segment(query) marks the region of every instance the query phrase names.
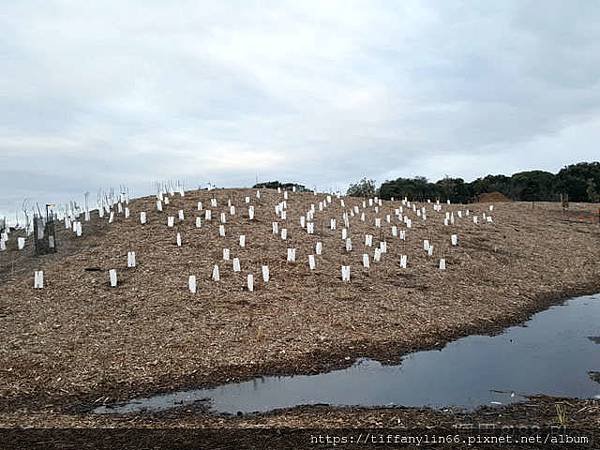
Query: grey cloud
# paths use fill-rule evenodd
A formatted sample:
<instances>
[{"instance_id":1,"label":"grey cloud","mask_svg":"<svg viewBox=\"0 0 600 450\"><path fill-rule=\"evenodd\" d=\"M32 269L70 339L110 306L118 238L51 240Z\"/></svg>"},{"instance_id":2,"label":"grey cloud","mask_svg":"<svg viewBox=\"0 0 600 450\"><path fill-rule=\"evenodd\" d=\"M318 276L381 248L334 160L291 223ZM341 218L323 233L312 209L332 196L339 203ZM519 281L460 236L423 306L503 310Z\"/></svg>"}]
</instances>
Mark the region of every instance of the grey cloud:
<instances>
[{"instance_id":1,"label":"grey cloud","mask_svg":"<svg viewBox=\"0 0 600 450\"><path fill-rule=\"evenodd\" d=\"M55 0L46 2L26 1L7 4L0 18L0 62L0 210L5 210L25 195L58 200L103 186L128 183L140 193L148 191L156 178L181 178L190 186L209 181L228 186L253 184L255 178L292 180L324 188L344 188L347 183L365 175L381 180L398 176L424 175L433 178L448 174L469 179L486 173L539 168L555 170L572 161L598 159L592 143L600 139L600 79L600 5L592 0L569 4L561 1L451 2L270 2L253 5L243 2L181 2L111 1L95 4Z\"/></svg>"}]
</instances>

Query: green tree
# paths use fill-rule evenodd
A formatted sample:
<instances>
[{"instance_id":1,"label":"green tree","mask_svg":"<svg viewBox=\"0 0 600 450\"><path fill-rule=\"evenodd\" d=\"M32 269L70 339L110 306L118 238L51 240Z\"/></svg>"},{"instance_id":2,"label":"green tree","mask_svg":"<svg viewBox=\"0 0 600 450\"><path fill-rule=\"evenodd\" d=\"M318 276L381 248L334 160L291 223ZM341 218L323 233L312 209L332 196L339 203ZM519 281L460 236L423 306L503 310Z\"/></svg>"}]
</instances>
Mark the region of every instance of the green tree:
<instances>
[{"instance_id":1,"label":"green tree","mask_svg":"<svg viewBox=\"0 0 600 450\"><path fill-rule=\"evenodd\" d=\"M584 162L579 163L567 166L560 170L556 176L556 181L555 188L557 192L568 194L570 201L579 202L589 201L588 189L589 185L588 180L592 180L595 186L600 186L600 162L594 162L590 163Z\"/></svg>"},{"instance_id":2,"label":"green tree","mask_svg":"<svg viewBox=\"0 0 600 450\"><path fill-rule=\"evenodd\" d=\"M586 191L588 196L588 200L591 202L600 202L600 195L598 192L596 184L593 179L588 179L587 181L588 185Z\"/></svg>"},{"instance_id":3,"label":"green tree","mask_svg":"<svg viewBox=\"0 0 600 450\"><path fill-rule=\"evenodd\" d=\"M346 194L349 196L358 197L363 197L367 198L370 197L374 197L377 193L374 180L364 177L357 183L351 184L348 189Z\"/></svg>"}]
</instances>

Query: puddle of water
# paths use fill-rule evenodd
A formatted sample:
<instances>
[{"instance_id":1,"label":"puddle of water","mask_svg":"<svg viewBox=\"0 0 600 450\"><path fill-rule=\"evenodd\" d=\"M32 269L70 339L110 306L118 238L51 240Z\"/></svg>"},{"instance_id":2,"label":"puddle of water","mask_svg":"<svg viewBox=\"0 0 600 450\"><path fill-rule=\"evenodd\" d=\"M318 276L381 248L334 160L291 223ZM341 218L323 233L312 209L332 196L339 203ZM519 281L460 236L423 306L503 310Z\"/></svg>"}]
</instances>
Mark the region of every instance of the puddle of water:
<instances>
[{"instance_id":1,"label":"puddle of water","mask_svg":"<svg viewBox=\"0 0 600 450\"><path fill-rule=\"evenodd\" d=\"M440 350L423 351L405 355L399 365L384 366L374 360L362 359L349 368L316 375L280 376L261 377L246 382L230 384L214 388L184 391L136 399L124 404L98 407L93 412L100 414L161 411L202 401L213 411L219 413L237 413L264 412L279 408L316 404L326 404L338 406L382 406L395 405L437 408L455 406L469 409L484 405L504 404L522 400L522 395L540 394L579 398L600 398L600 386L591 379L587 372L600 370L600 347L588 336L597 336L600 326L600 294L591 296L578 297L534 315L525 325L508 328L500 335L492 336L473 335L453 341Z\"/></svg>"}]
</instances>

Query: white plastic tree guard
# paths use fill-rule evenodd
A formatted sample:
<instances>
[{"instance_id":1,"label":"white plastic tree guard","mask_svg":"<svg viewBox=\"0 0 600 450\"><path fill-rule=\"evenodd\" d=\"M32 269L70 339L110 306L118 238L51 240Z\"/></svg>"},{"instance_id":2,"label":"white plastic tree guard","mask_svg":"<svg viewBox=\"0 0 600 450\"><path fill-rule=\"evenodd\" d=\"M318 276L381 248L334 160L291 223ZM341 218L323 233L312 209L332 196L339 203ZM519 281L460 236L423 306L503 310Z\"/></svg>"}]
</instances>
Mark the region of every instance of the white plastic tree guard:
<instances>
[{"instance_id":1,"label":"white plastic tree guard","mask_svg":"<svg viewBox=\"0 0 600 450\"><path fill-rule=\"evenodd\" d=\"M451 242L452 246L457 246L458 244L458 235L456 234L452 234L451 237Z\"/></svg>"},{"instance_id":2,"label":"white plastic tree guard","mask_svg":"<svg viewBox=\"0 0 600 450\"><path fill-rule=\"evenodd\" d=\"M197 210L200 211L203 209L203 205L201 201L200 200L197 204Z\"/></svg>"},{"instance_id":3,"label":"white plastic tree guard","mask_svg":"<svg viewBox=\"0 0 600 450\"><path fill-rule=\"evenodd\" d=\"M177 233L176 238L176 242L178 247L181 247L182 243L182 239L180 233Z\"/></svg>"},{"instance_id":4,"label":"white plastic tree guard","mask_svg":"<svg viewBox=\"0 0 600 450\"><path fill-rule=\"evenodd\" d=\"M162 212L163 210L162 201L158 200L156 202L156 207L157 211Z\"/></svg>"},{"instance_id":5,"label":"white plastic tree guard","mask_svg":"<svg viewBox=\"0 0 600 450\"><path fill-rule=\"evenodd\" d=\"M351 238L347 238L345 241L345 247L347 252L351 252L352 250L352 243Z\"/></svg>"},{"instance_id":6,"label":"white plastic tree guard","mask_svg":"<svg viewBox=\"0 0 600 450\"><path fill-rule=\"evenodd\" d=\"M294 248L288 248L287 251L287 262L295 262L296 258L296 249Z\"/></svg>"},{"instance_id":7,"label":"white plastic tree guard","mask_svg":"<svg viewBox=\"0 0 600 450\"><path fill-rule=\"evenodd\" d=\"M275 235L279 234L278 222L272 222L272 231Z\"/></svg>"},{"instance_id":8,"label":"white plastic tree guard","mask_svg":"<svg viewBox=\"0 0 600 450\"><path fill-rule=\"evenodd\" d=\"M226 248L224 248L223 251L223 260L228 261L230 258L230 249Z\"/></svg>"},{"instance_id":9,"label":"white plastic tree guard","mask_svg":"<svg viewBox=\"0 0 600 450\"><path fill-rule=\"evenodd\" d=\"M117 285L117 273L116 269L110 269L109 272L110 286L112 287L116 287Z\"/></svg>"},{"instance_id":10,"label":"white plastic tree guard","mask_svg":"<svg viewBox=\"0 0 600 450\"><path fill-rule=\"evenodd\" d=\"M23 250L25 246L25 238L23 237L18 237L17 240L18 246L18 250Z\"/></svg>"},{"instance_id":11,"label":"white plastic tree guard","mask_svg":"<svg viewBox=\"0 0 600 450\"><path fill-rule=\"evenodd\" d=\"M284 227L281 231L281 239L283 240L287 240L287 229L285 228Z\"/></svg>"},{"instance_id":12,"label":"white plastic tree guard","mask_svg":"<svg viewBox=\"0 0 600 450\"><path fill-rule=\"evenodd\" d=\"M370 259L368 254L363 254L362 258L363 264L363 265L365 268L369 268L370 266Z\"/></svg>"},{"instance_id":13,"label":"white plastic tree guard","mask_svg":"<svg viewBox=\"0 0 600 450\"><path fill-rule=\"evenodd\" d=\"M380 262L381 260L381 251L377 246L374 251L374 262Z\"/></svg>"},{"instance_id":14,"label":"white plastic tree guard","mask_svg":"<svg viewBox=\"0 0 600 450\"><path fill-rule=\"evenodd\" d=\"M236 272L240 272L241 270L241 266L239 258L237 258L237 257L233 259L233 271Z\"/></svg>"},{"instance_id":15,"label":"white plastic tree guard","mask_svg":"<svg viewBox=\"0 0 600 450\"><path fill-rule=\"evenodd\" d=\"M140 212L140 223L142 224L146 224L147 220L146 212Z\"/></svg>"},{"instance_id":16,"label":"white plastic tree guard","mask_svg":"<svg viewBox=\"0 0 600 450\"><path fill-rule=\"evenodd\" d=\"M315 246L315 251L316 255L321 255L322 253L322 242L317 242Z\"/></svg>"},{"instance_id":17,"label":"white plastic tree guard","mask_svg":"<svg viewBox=\"0 0 600 450\"><path fill-rule=\"evenodd\" d=\"M249 291L252 292L254 291L254 278L253 274L248 274L247 277L247 286Z\"/></svg>"},{"instance_id":18,"label":"white plastic tree guard","mask_svg":"<svg viewBox=\"0 0 600 450\"><path fill-rule=\"evenodd\" d=\"M313 255L309 255L308 258L309 268L310 270L314 270L316 267L316 263L315 256Z\"/></svg>"},{"instance_id":19,"label":"white plastic tree guard","mask_svg":"<svg viewBox=\"0 0 600 450\"><path fill-rule=\"evenodd\" d=\"M263 280L266 284L267 282L268 284L270 277L269 267L266 265L262 265L261 268Z\"/></svg>"},{"instance_id":20,"label":"white plastic tree guard","mask_svg":"<svg viewBox=\"0 0 600 450\"><path fill-rule=\"evenodd\" d=\"M34 289L43 289L44 285L44 276L43 271L34 271Z\"/></svg>"},{"instance_id":21,"label":"white plastic tree guard","mask_svg":"<svg viewBox=\"0 0 600 450\"><path fill-rule=\"evenodd\" d=\"M239 243L240 247L244 248L246 244L246 236L244 235L240 235L239 238Z\"/></svg>"},{"instance_id":22,"label":"white plastic tree guard","mask_svg":"<svg viewBox=\"0 0 600 450\"><path fill-rule=\"evenodd\" d=\"M196 294L197 290L197 283L196 276L194 275L190 275L188 279L188 287L189 291L193 294Z\"/></svg>"},{"instance_id":23,"label":"white plastic tree guard","mask_svg":"<svg viewBox=\"0 0 600 450\"><path fill-rule=\"evenodd\" d=\"M400 260L400 267L403 268L407 268L407 255L401 255Z\"/></svg>"},{"instance_id":24,"label":"white plastic tree guard","mask_svg":"<svg viewBox=\"0 0 600 450\"><path fill-rule=\"evenodd\" d=\"M195 225L196 223L196 228L201 228L202 226L202 221L201 217L196 217L196 219L195 223L196 221Z\"/></svg>"},{"instance_id":25,"label":"white plastic tree guard","mask_svg":"<svg viewBox=\"0 0 600 450\"><path fill-rule=\"evenodd\" d=\"M224 225L219 225L219 236L221 237L225 237L225 229Z\"/></svg>"},{"instance_id":26,"label":"white plastic tree guard","mask_svg":"<svg viewBox=\"0 0 600 450\"><path fill-rule=\"evenodd\" d=\"M342 281L347 282L351 281L350 280L350 266L346 266L342 265L341 270Z\"/></svg>"},{"instance_id":27,"label":"white plastic tree guard","mask_svg":"<svg viewBox=\"0 0 600 450\"><path fill-rule=\"evenodd\" d=\"M249 216L249 220L254 220L255 214L254 206L249 206L248 211Z\"/></svg>"},{"instance_id":28,"label":"white plastic tree guard","mask_svg":"<svg viewBox=\"0 0 600 450\"><path fill-rule=\"evenodd\" d=\"M212 276L212 280L216 282L220 281L219 266L215 264L213 267Z\"/></svg>"},{"instance_id":29,"label":"white plastic tree guard","mask_svg":"<svg viewBox=\"0 0 600 450\"><path fill-rule=\"evenodd\" d=\"M167 219L167 226L169 227L173 227L174 225L174 217L172 216L168 216Z\"/></svg>"},{"instance_id":30,"label":"white plastic tree guard","mask_svg":"<svg viewBox=\"0 0 600 450\"><path fill-rule=\"evenodd\" d=\"M184 221L184 209L183 211L182 209L178 211L178 217L179 221Z\"/></svg>"},{"instance_id":31,"label":"white plastic tree guard","mask_svg":"<svg viewBox=\"0 0 600 450\"><path fill-rule=\"evenodd\" d=\"M211 221L212 219L212 211L210 210L205 210L205 220L207 221Z\"/></svg>"},{"instance_id":32,"label":"white plastic tree guard","mask_svg":"<svg viewBox=\"0 0 600 450\"><path fill-rule=\"evenodd\" d=\"M439 261L439 269L441 270L445 270L446 268L446 262L444 258L441 258Z\"/></svg>"},{"instance_id":33,"label":"white plastic tree guard","mask_svg":"<svg viewBox=\"0 0 600 450\"><path fill-rule=\"evenodd\" d=\"M132 268L136 267L136 255L134 251L128 251L127 256L127 266L128 268Z\"/></svg>"}]
</instances>

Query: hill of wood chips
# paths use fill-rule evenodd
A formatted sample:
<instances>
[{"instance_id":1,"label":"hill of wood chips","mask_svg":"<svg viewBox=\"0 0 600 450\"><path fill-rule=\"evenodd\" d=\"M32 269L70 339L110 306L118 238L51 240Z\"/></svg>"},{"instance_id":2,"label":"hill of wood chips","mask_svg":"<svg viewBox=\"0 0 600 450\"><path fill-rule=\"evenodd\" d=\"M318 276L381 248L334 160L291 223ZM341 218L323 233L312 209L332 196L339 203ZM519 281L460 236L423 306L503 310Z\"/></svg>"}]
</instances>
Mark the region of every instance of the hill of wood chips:
<instances>
[{"instance_id":1,"label":"hill of wood chips","mask_svg":"<svg viewBox=\"0 0 600 450\"><path fill-rule=\"evenodd\" d=\"M91 222L83 222L83 236L78 238L64 229L59 235L59 254L33 259L30 241L17 259L14 247L0 255L0 335L0 412L19 406L31 408L50 403L64 409L83 402L110 401L178 387L206 385L266 373L310 372L351 363L356 355L396 360L406 350L436 346L463 334L493 330L521 320L560 297L600 290L600 232L598 224L574 221L553 204L497 203L491 212L487 203L442 206L438 213L430 202L416 205L426 208L426 222L401 201L384 201L378 211L358 198L333 199L322 212L317 204L327 202L325 194L289 193L286 221L277 216L274 206L283 201L283 193L263 189L259 200L255 190L213 190L175 194L159 213L153 196L129 202L130 218L117 213L112 224L94 214ZM341 237L342 215L358 205L360 213L349 218L353 250L348 253ZM315 204L315 234L310 236L300 225L300 217L310 209ZM316 270L310 271L307 259L319 241L324 253L316 258ZM223 261L223 247L240 260L241 272L233 273L231 261ZM33 290L33 269L44 270L45 288ZM373 261L374 248L384 239L388 248L379 263ZM289 230L287 241L272 233L272 221ZM187 288L190 274L198 278L198 292L192 295ZM127 268L127 251L136 251L137 268ZM395 214L399 208L413 221L410 230ZM196 210L199 201L212 212L212 221L204 221L204 212ZM341 280L341 265L351 266L351 282ZM109 269L117 269L118 287L109 287ZM226 212L225 237L219 237L220 212ZM406 231L406 240L391 236L392 225ZM296 248L296 263L286 263L287 248ZM247 273L255 275L255 292L246 289ZM214 263L220 265L220 282L210 280ZM261 265L270 268L270 282L262 282ZM431 257L422 249L425 238L435 247ZM250 221L245 196L255 208L255 219ZM570 205L576 209L595 211L599 205ZM370 254L370 269L362 268L362 254ZM455 224L444 226L446 212L454 214ZM400 268L400 254L408 255L408 268ZM365 247L365 234L373 234L373 247ZM139 212L148 213L148 224L140 225ZM451 234L458 234L459 246L451 246ZM175 227L167 227L167 216L175 216ZM239 247L239 234L246 235L246 247ZM330 230L330 218L337 219L337 230ZM234 216L229 213L228 200L237 208ZM493 216L492 224L482 220L483 213ZM182 235L182 247L176 246L176 232ZM439 258L446 260L446 270L439 270ZM184 209L185 220L178 221L178 210ZM196 228L196 216L202 217L202 228ZM210 198L217 198L218 207L210 207ZM381 228L374 227L375 218L381 218Z\"/></svg>"}]
</instances>

